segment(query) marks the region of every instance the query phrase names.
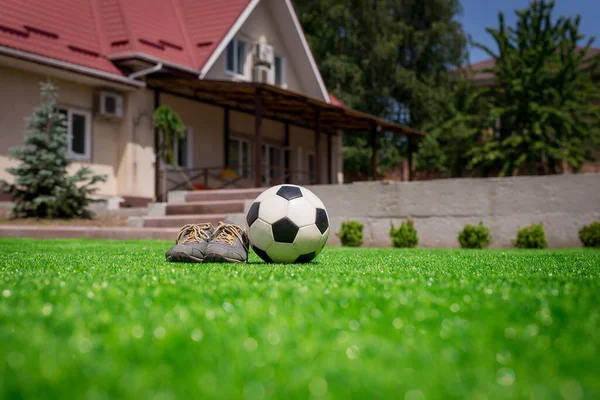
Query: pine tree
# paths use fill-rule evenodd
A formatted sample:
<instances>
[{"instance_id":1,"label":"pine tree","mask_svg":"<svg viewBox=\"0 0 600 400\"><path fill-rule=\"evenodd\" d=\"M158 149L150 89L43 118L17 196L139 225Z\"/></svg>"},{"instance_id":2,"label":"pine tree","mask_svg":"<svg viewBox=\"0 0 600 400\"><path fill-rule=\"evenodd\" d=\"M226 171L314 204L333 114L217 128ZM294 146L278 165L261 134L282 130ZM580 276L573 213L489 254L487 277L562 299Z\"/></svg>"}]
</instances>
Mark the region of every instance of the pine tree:
<instances>
[{"instance_id":1,"label":"pine tree","mask_svg":"<svg viewBox=\"0 0 600 400\"><path fill-rule=\"evenodd\" d=\"M14 176L14 183L10 184L5 181L0 181L0 189L10 194L15 204L12 210L12 216L18 218L34 217L39 218L91 218L93 214L88 207L91 202L90 195L96 192L96 183L106 181L106 175L93 175L89 168L83 167L73 175L69 176L67 170L71 162L68 150L67 124L64 115L56 109L57 88L50 83L41 83L41 104L27 120L27 129L24 146L12 148L10 152L12 158L19 160L20 164L15 168L8 168L7 171Z\"/></svg>"}]
</instances>

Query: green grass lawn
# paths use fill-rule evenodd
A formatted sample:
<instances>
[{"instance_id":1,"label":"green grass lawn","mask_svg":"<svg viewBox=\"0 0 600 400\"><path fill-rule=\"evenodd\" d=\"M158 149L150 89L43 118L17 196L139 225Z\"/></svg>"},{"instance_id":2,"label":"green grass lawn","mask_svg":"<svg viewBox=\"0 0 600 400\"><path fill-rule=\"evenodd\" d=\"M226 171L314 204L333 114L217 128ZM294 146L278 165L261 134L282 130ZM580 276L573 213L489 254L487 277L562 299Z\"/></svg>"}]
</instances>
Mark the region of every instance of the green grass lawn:
<instances>
[{"instance_id":1,"label":"green grass lawn","mask_svg":"<svg viewBox=\"0 0 600 400\"><path fill-rule=\"evenodd\" d=\"M75 240L42 241L1 239L0 244L0 398L163 399L221 398L226 399L310 398L461 399L491 399L512 398L577 400L600 397L600 251L578 249L557 251L497 251L351 249L327 248L313 264L294 266L266 265L252 254L249 265L167 264L163 256L170 243L145 241L127 242Z\"/></svg>"}]
</instances>

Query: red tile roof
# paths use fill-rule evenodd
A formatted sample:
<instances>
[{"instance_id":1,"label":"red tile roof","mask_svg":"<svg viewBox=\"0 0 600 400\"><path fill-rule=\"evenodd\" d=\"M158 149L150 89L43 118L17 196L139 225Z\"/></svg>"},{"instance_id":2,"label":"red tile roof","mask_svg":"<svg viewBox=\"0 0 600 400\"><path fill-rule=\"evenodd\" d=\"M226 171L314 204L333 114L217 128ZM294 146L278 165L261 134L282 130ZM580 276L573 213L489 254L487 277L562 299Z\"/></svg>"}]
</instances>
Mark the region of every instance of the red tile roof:
<instances>
[{"instance_id":1,"label":"red tile roof","mask_svg":"<svg viewBox=\"0 0 600 400\"><path fill-rule=\"evenodd\" d=\"M330 103L333 105L343 108L349 108L344 103L333 95L334 94L329 93Z\"/></svg>"},{"instance_id":2,"label":"red tile roof","mask_svg":"<svg viewBox=\"0 0 600 400\"><path fill-rule=\"evenodd\" d=\"M27 52L115 74L122 74L110 60L111 57L128 53L143 53L168 62L199 71L247 6L250 0L32 0L0 0L0 45Z\"/></svg>"}]
</instances>

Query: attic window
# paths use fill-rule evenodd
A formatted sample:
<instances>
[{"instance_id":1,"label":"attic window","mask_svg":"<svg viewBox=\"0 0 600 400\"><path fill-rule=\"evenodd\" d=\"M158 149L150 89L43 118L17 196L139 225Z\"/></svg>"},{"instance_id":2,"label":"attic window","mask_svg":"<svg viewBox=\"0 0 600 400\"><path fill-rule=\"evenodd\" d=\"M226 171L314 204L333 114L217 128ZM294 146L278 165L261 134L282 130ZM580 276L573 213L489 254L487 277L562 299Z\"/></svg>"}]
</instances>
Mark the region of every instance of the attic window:
<instances>
[{"instance_id":1,"label":"attic window","mask_svg":"<svg viewBox=\"0 0 600 400\"><path fill-rule=\"evenodd\" d=\"M274 60L275 83L275 84L284 88L287 88L286 74L285 57L279 55L275 55Z\"/></svg>"},{"instance_id":2,"label":"attic window","mask_svg":"<svg viewBox=\"0 0 600 400\"><path fill-rule=\"evenodd\" d=\"M247 48L247 44L245 41L234 39L229 44L227 47L226 60L226 71L238 75L244 75L244 66L246 58Z\"/></svg>"}]
</instances>

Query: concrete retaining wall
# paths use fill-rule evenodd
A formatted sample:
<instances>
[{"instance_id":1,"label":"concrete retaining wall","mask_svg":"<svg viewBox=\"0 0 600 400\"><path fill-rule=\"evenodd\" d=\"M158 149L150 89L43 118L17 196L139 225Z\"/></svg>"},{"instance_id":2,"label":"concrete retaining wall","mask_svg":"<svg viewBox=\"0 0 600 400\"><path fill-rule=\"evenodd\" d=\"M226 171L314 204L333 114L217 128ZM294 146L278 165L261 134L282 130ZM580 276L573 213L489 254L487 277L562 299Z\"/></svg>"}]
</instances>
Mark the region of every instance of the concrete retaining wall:
<instances>
[{"instance_id":1,"label":"concrete retaining wall","mask_svg":"<svg viewBox=\"0 0 600 400\"><path fill-rule=\"evenodd\" d=\"M491 249L511 247L518 229L537 222L543 222L550 247L579 247L578 231L582 226L600 219L600 174L583 175L499 178L454 179L414 182L368 182L345 185L322 185L309 187L326 205L331 221L330 245L339 244L339 240L334 233L338 231L342 222L346 219L356 220L364 224L364 246L390 246L389 230L390 224L399 225L403 219L413 216L419 236L419 247L459 247L457 237L460 230L467 224L476 224L482 221L490 230L492 237Z\"/></svg>"}]
</instances>

